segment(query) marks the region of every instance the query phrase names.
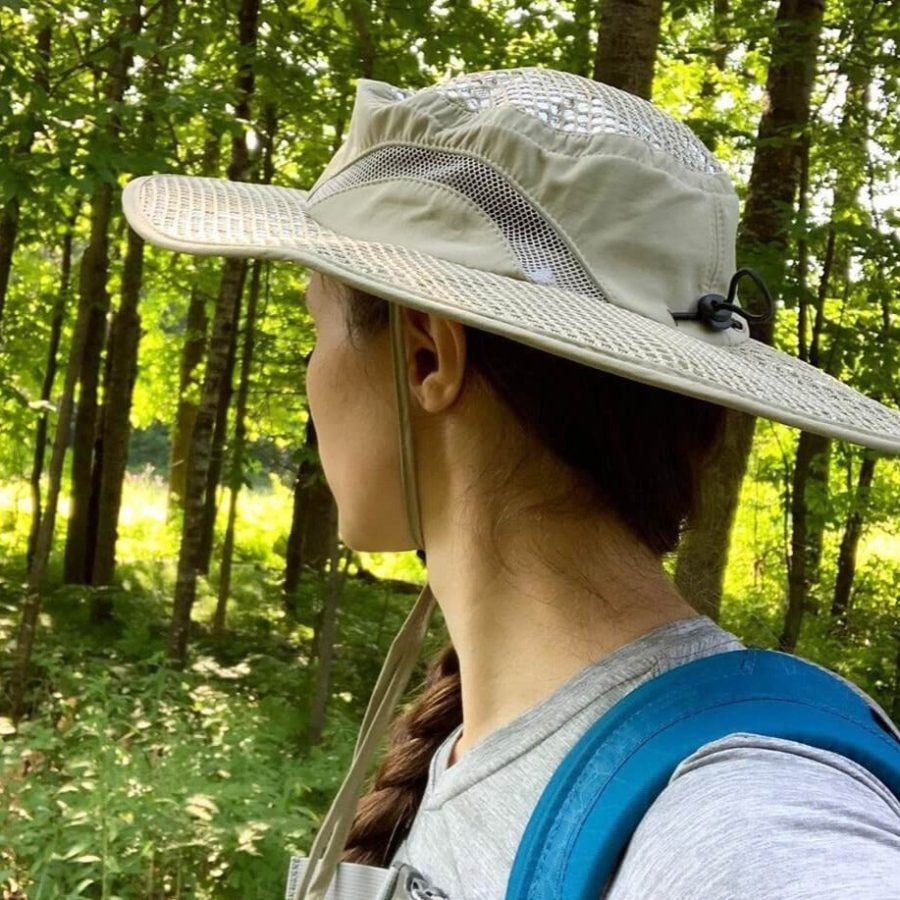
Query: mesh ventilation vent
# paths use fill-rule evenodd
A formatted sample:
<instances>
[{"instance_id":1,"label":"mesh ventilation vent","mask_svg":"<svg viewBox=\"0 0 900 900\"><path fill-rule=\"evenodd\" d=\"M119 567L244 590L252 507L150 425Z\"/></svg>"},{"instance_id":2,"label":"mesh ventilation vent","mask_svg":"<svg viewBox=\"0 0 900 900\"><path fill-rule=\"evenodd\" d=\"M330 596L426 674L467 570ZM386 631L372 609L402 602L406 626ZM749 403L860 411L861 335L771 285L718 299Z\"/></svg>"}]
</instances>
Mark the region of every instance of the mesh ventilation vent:
<instances>
[{"instance_id":1,"label":"mesh ventilation vent","mask_svg":"<svg viewBox=\"0 0 900 900\"><path fill-rule=\"evenodd\" d=\"M664 152L690 170L710 174L722 174L724 169L690 129L644 100L610 86L568 73L530 68L464 75L423 89L417 93L436 92L453 100L474 112L485 109L512 106L542 121L550 127L560 131L583 134L607 133L628 136L642 141L657 150Z\"/></svg>"},{"instance_id":2,"label":"mesh ventilation vent","mask_svg":"<svg viewBox=\"0 0 900 900\"><path fill-rule=\"evenodd\" d=\"M358 159L345 169L319 186L309 197L310 206L338 192L385 179L408 178L433 182L452 188L470 200L498 226L523 272L535 283L550 284L604 300L608 299L552 226L520 191L487 163L461 154L425 148L396 145L377 149Z\"/></svg>"}]
</instances>

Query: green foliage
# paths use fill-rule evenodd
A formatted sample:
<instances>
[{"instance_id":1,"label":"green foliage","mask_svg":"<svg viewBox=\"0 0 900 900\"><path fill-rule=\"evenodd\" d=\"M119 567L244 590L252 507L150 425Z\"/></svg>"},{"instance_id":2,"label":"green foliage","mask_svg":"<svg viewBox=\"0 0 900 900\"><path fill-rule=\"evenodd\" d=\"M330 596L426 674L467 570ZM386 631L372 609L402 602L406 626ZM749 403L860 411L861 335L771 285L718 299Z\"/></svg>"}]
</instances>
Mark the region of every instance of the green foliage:
<instances>
[{"instance_id":1,"label":"green foliage","mask_svg":"<svg viewBox=\"0 0 900 900\"><path fill-rule=\"evenodd\" d=\"M192 673L174 673L161 666L159 656L123 664L114 651L85 661L58 648L36 660L50 696L45 716L25 722L15 740L4 744L4 865L32 897L93 896L241 896L253 890L278 891L286 849L298 849L307 839L315 812L304 805L309 783L301 761L285 752L284 730L272 729L273 706L262 703L249 666L234 670L207 664L201 680Z\"/></svg>"},{"instance_id":2,"label":"green foliage","mask_svg":"<svg viewBox=\"0 0 900 900\"><path fill-rule=\"evenodd\" d=\"M101 628L89 626L90 600L96 589L58 585L45 600L41 641L32 672L32 714L13 733L9 719L0 719L0 888L24 890L29 897L218 897L275 896L282 891L289 854L306 852L314 825L332 796L346 765L362 710L389 642L410 602L385 590L351 581L343 601L328 727L323 744L306 746L312 626L325 585L308 576L301 585L296 621L286 618L277 602L281 561L270 547L274 531L287 525L286 489L248 499L228 634L221 642L206 636L200 623L189 668L179 673L164 665L164 650L176 534L158 514L164 509L164 485L143 476L130 482L123 524L121 584L105 590L113 601L113 620ZM20 570L9 566L0 580L0 636L10 636L15 628ZM193 617L202 624L211 616L217 573L213 571L208 595L201 595Z\"/></svg>"}]
</instances>

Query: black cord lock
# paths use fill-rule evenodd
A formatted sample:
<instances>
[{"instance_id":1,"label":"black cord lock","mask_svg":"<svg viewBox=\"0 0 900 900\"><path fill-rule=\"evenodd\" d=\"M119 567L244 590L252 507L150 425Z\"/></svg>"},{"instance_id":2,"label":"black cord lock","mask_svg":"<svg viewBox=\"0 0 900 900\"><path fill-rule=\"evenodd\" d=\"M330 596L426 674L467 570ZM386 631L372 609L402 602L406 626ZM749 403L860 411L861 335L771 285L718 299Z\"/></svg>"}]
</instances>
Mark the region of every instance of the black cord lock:
<instances>
[{"instance_id":1,"label":"black cord lock","mask_svg":"<svg viewBox=\"0 0 900 900\"><path fill-rule=\"evenodd\" d=\"M751 323L760 323L770 321L774 314L774 305L770 292L758 273L748 268L741 268L735 272L731 279L727 298L719 294L706 294L698 300L697 311L693 313L671 313L674 319L703 321L715 330L723 330L733 327L740 327L731 314L736 313ZM767 303L767 311L762 314L753 314L734 303L739 281L744 277L749 277L759 288Z\"/></svg>"}]
</instances>

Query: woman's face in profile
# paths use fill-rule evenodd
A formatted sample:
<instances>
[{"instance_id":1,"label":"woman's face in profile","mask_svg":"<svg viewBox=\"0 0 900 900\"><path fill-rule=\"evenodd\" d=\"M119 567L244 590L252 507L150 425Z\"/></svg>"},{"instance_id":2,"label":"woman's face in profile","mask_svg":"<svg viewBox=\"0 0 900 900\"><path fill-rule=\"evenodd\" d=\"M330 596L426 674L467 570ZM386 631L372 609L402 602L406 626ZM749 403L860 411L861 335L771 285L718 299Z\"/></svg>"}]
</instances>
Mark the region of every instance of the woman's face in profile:
<instances>
[{"instance_id":1,"label":"woman's face in profile","mask_svg":"<svg viewBox=\"0 0 900 900\"><path fill-rule=\"evenodd\" d=\"M360 551L390 551L410 549L413 545L407 526L399 473L399 431L393 381L389 329L385 329L374 337L351 337L348 330L342 284L314 272L306 293L306 302L316 330L316 342L307 367L306 388L324 474L338 506L339 534L346 545Z\"/></svg>"}]
</instances>

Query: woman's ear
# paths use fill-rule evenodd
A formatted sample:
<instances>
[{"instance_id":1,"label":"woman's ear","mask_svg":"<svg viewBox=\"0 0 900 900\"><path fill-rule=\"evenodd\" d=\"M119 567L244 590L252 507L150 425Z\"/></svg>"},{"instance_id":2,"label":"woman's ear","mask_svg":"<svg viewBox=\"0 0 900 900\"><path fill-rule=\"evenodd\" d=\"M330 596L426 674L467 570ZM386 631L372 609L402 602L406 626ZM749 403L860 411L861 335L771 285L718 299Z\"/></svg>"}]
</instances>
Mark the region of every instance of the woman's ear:
<instances>
[{"instance_id":1,"label":"woman's ear","mask_svg":"<svg viewBox=\"0 0 900 900\"><path fill-rule=\"evenodd\" d=\"M462 323L434 314L403 307L403 329L407 361L407 372L411 395L416 396L425 411L435 413L448 408L456 401L465 379L466 357L466 341L465 328Z\"/></svg>"}]
</instances>

